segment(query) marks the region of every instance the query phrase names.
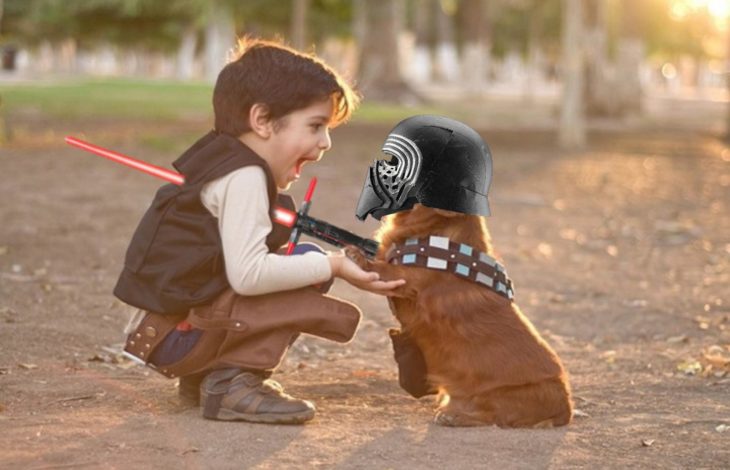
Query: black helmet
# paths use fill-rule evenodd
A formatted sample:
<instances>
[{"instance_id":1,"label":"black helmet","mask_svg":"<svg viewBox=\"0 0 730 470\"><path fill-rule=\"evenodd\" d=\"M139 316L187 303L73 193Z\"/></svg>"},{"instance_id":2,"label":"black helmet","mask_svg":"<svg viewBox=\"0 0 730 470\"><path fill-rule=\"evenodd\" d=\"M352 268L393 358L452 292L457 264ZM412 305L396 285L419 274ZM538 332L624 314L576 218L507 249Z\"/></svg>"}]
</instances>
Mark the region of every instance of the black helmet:
<instances>
[{"instance_id":1,"label":"black helmet","mask_svg":"<svg viewBox=\"0 0 730 470\"><path fill-rule=\"evenodd\" d=\"M445 117L419 114L401 121L386 138L382 151L392 157L390 161L377 160L370 166L367 178L356 209L356 216L363 221L369 214L378 219L385 215L412 208L417 202L429 207L471 214L488 216L490 213L487 196L492 176L492 161L489 149L478 133L461 122Z\"/></svg>"}]
</instances>

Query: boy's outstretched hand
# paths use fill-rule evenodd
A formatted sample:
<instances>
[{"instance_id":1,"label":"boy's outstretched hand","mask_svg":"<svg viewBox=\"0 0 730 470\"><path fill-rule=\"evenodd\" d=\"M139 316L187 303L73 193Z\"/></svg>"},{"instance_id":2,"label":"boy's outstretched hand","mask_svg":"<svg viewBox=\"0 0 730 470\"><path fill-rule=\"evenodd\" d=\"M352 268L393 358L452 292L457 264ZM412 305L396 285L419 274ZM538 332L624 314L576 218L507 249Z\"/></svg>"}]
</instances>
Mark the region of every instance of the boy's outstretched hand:
<instances>
[{"instance_id":1,"label":"boy's outstretched hand","mask_svg":"<svg viewBox=\"0 0 730 470\"><path fill-rule=\"evenodd\" d=\"M342 252L329 252L328 257L332 271L333 276L339 277L356 287L376 294L388 296L394 294L395 289L404 285L406 281L402 279L388 281L380 280L380 275L376 272L369 272L364 270Z\"/></svg>"}]
</instances>

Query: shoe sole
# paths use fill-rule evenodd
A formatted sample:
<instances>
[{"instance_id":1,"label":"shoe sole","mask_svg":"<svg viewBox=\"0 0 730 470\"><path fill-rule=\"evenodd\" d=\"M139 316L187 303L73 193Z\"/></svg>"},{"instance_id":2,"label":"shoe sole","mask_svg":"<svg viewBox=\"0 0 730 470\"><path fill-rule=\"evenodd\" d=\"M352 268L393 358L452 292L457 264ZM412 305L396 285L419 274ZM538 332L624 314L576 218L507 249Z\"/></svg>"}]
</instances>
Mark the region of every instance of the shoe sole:
<instances>
[{"instance_id":1,"label":"shoe sole","mask_svg":"<svg viewBox=\"0 0 730 470\"><path fill-rule=\"evenodd\" d=\"M300 424L310 420L315 416L315 410L307 410L297 413L282 414L268 413L243 413L221 408L214 418L207 418L210 419L225 421L243 421L255 423L278 424Z\"/></svg>"}]
</instances>

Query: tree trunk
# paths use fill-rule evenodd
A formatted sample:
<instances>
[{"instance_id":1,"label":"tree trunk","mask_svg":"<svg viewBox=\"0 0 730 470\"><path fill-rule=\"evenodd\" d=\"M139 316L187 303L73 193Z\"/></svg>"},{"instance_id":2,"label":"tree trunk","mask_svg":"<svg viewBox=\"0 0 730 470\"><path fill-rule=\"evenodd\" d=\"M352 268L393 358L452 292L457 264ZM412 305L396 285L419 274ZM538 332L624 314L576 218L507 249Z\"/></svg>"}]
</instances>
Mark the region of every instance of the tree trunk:
<instances>
[{"instance_id":1,"label":"tree trunk","mask_svg":"<svg viewBox=\"0 0 730 470\"><path fill-rule=\"evenodd\" d=\"M189 80L193 78L194 74L195 53L197 44L197 32L195 26L192 24L188 24L185 29L178 48L176 66L176 77L180 80Z\"/></svg>"},{"instance_id":2,"label":"tree trunk","mask_svg":"<svg viewBox=\"0 0 730 470\"><path fill-rule=\"evenodd\" d=\"M536 94L536 89L541 73L542 53L540 45L542 34L542 25L544 13L544 7L545 3L541 0L536 0L531 3L532 11L528 19L527 72L525 83L524 94L525 101L529 103L533 102Z\"/></svg>"},{"instance_id":3,"label":"tree trunk","mask_svg":"<svg viewBox=\"0 0 730 470\"><path fill-rule=\"evenodd\" d=\"M432 39L431 39L433 16L433 10L434 4L433 0L419 2L415 5L414 18L414 25L415 41L413 57L409 66L408 76L411 81L415 83L427 83L431 82L433 73Z\"/></svg>"},{"instance_id":4,"label":"tree trunk","mask_svg":"<svg viewBox=\"0 0 730 470\"><path fill-rule=\"evenodd\" d=\"M366 24L360 49L359 84L362 92L366 99L410 103L419 101L418 97L403 80L400 71L398 39L401 22L399 17L403 12L400 4L402 0L370 0L361 4Z\"/></svg>"},{"instance_id":5,"label":"tree trunk","mask_svg":"<svg viewBox=\"0 0 730 470\"><path fill-rule=\"evenodd\" d=\"M353 11L352 22L353 37L357 45L361 47L365 44L367 25L367 21L366 0L353 0L352 7Z\"/></svg>"},{"instance_id":6,"label":"tree trunk","mask_svg":"<svg viewBox=\"0 0 730 470\"><path fill-rule=\"evenodd\" d=\"M727 142L730 143L730 73L727 73L726 74L726 80L728 95L727 113L726 128L726 132L725 137ZM728 34L728 40L726 54L726 71L730 72L730 16L728 16L727 28Z\"/></svg>"},{"instance_id":7,"label":"tree trunk","mask_svg":"<svg viewBox=\"0 0 730 470\"><path fill-rule=\"evenodd\" d=\"M618 112L622 115L641 112L642 106L642 92L640 78L640 67L645 54L645 46L641 36L641 26L643 10L642 4L631 0L620 0L621 33L617 45L617 51L616 76L621 78L616 83L616 96L612 97L618 102L619 108Z\"/></svg>"},{"instance_id":8,"label":"tree trunk","mask_svg":"<svg viewBox=\"0 0 730 470\"><path fill-rule=\"evenodd\" d=\"M730 144L730 99L727 105L727 114L726 125L725 140ZM726 79L728 95L730 98L730 74L726 74ZM730 63L730 59L728 59L728 63ZM730 69L730 66L727 68ZM730 44L728 47L730 48Z\"/></svg>"},{"instance_id":9,"label":"tree trunk","mask_svg":"<svg viewBox=\"0 0 730 470\"><path fill-rule=\"evenodd\" d=\"M585 54L585 71L586 75L585 90L586 111L588 116L611 116L617 114L617 102L611 91L615 86L610 77L608 51L607 0L590 0L585 2L586 9L587 27L585 38L586 49Z\"/></svg>"},{"instance_id":10,"label":"tree trunk","mask_svg":"<svg viewBox=\"0 0 730 470\"><path fill-rule=\"evenodd\" d=\"M464 86L472 93L478 95L482 90L486 81L489 52L489 33L486 18L486 5L485 0L463 0L460 5L461 9L459 17L461 28L464 33L464 41L462 59L462 64L468 64L463 71Z\"/></svg>"},{"instance_id":11,"label":"tree trunk","mask_svg":"<svg viewBox=\"0 0 730 470\"><path fill-rule=\"evenodd\" d=\"M205 48L205 76L210 83L215 81L221 69L226 63L228 53L235 44L235 30L232 11L227 3L219 0L209 2L208 20L205 32L205 39L206 43Z\"/></svg>"},{"instance_id":12,"label":"tree trunk","mask_svg":"<svg viewBox=\"0 0 730 470\"><path fill-rule=\"evenodd\" d=\"M562 0L563 15L562 36L562 76L563 84L562 105L559 134L559 144L565 148L579 148L585 145L586 139L586 130L583 101L584 73L582 44L583 44L582 24L583 20L583 0Z\"/></svg>"},{"instance_id":13,"label":"tree trunk","mask_svg":"<svg viewBox=\"0 0 730 470\"><path fill-rule=\"evenodd\" d=\"M4 144L9 142L11 137L10 135L9 126L7 123L6 114L6 106L4 106L2 95L0 95L0 145ZM4 5L2 0L0 0L0 34L2 33L1 24L2 26L3 9ZM5 58L0 57L1 60Z\"/></svg>"},{"instance_id":14,"label":"tree trunk","mask_svg":"<svg viewBox=\"0 0 730 470\"><path fill-rule=\"evenodd\" d=\"M57 44L56 57L57 55L57 70L62 73L71 74L77 71L77 44L75 38L68 38L61 41Z\"/></svg>"},{"instance_id":15,"label":"tree trunk","mask_svg":"<svg viewBox=\"0 0 730 470\"><path fill-rule=\"evenodd\" d=\"M436 56L436 79L445 82L454 82L458 81L461 75L460 71L458 54L454 38L453 12L445 11L443 2L437 1L437 8L435 9L437 33Z\"/></svg>"},{"instance_id":16,"label":"tree trunk","mask_svg":"<svg viewBox=\"0 0 730 470\"><path fill-rule=\"evenodd\" d=\"M291 38L294 47L299 50L303 50L307 44L307 20L310 3L310 0L292 0Z\"/></svg>"},{"instance_id":17,"label":"tree trunk","mask_svg":"<svg viewBox=\"0 0 730 470\"><path fill-rule=\"evenodd\" d=\"M355 77L360 77L362 53L362 49L366 43L367 18L366 5L366 0L352 0L352 12L351 29L356 51L356 58L353 70L350 73Z\"/></svg>"}]
</instances>

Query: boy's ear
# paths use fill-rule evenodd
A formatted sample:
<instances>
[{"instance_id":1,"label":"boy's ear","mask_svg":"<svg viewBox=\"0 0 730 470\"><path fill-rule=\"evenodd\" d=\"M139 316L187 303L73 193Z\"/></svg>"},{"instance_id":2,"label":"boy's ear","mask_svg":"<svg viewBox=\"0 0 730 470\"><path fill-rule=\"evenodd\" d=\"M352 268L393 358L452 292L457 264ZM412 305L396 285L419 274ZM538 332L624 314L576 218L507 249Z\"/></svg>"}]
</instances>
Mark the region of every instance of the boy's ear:
<instances>
[{"instance_id":1,"label":"boy's ear","mask_svg":"<svg viewBox=\"0 0 730 470\"><path fill-rule=\"evenodd\" d=\"M267 140L273 132L273 122L270 118L269 110L266 105L260 103L256 103L251 106L249 113L249 121L252 131L260 137Z\"/></svg>"}]
</instances>

